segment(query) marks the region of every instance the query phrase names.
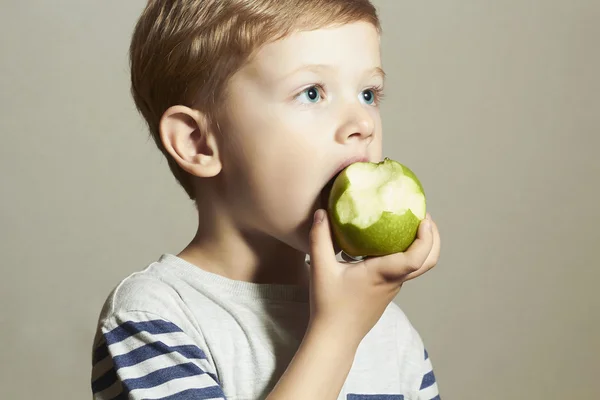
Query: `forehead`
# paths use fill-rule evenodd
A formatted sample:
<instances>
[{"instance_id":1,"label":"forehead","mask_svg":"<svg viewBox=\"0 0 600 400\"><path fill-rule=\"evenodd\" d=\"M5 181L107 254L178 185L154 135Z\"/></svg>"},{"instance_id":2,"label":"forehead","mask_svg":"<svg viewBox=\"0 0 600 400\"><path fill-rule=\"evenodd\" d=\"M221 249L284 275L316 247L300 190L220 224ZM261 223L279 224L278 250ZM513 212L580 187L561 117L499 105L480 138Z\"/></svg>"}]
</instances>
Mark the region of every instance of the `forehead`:
<instances>
[{"instance_id":1,"label":"forehead","mask_svg":"<svg viewBox=\"0 0 600 400\"><path fill-rule=\"evenodd\" d=\"M282 39L263 46L249 62L247 68L255 73L273 78L292 71L302 65L331 65L343 69L360 71L380 66L380 40L378 31L372 24L364 22L358 22L350 24L307 31L296 32Z\"/></svg>"}]
</instances>

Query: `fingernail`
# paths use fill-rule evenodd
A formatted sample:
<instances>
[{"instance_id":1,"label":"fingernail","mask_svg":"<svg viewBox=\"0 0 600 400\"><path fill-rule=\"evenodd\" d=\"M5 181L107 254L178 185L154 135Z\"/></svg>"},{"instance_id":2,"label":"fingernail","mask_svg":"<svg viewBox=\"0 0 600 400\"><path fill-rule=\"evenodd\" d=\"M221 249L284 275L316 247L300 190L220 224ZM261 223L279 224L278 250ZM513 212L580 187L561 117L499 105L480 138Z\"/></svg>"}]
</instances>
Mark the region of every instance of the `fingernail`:
<instances>
[{"instance_id":1,"label":"fingernail","mask_svg":"<svg viewBox=\"0 0 600 400\"><path fill-rule=\"evenodd\" d=\"M424 221L426 229L430 232L432 232L432 226L431 221L427 220Z\"/></svg>"},{"instance_id":2,"label":"fingernail","mask_svg":"<svg viewBox=\"0 0 600 400\"><path fill-rule=\"evenodd\" d=\"M323 221L324 213L325 212L321 209L319 209L315 212L314 217L314 223L319 223Z\"/></svg>"}]
</instances>

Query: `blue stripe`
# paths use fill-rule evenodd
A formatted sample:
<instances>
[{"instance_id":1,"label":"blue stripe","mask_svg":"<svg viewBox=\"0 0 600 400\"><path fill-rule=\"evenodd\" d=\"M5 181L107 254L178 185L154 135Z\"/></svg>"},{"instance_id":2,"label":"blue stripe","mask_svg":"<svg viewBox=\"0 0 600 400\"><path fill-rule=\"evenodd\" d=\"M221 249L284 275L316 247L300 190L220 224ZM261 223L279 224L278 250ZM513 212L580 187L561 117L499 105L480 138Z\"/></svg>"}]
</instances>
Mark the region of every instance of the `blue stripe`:
<instances>
[{"instance_id":1,"label":"blue stripe","mask_svg":"<svg viewBox=\"0 0 600 400\"><path fill-rule=\"evenodd\" d=\"M93 393L97 393L102 391L106 389L112 385L117 379L117 375L115 370L116 369L112 368L109 370L99 378L92 382L92 389Z\"/></svg>"},{"instance_id":2,"label":"blue stripe","mask_svg":"<svg viewBox=\"0 0 600 400\"><path fill-rule=\"evenodd\" d=\"M123 385L127 390L129 392L136 389L144 389L154 387L175 379L201 375L205 374L205 372L195 364L191 362L161 369L150 373L143 377L137 378L127 379L123 381Z\"/></svg>"},{"instance_id":3,"label":"blue stripe","mask_svg":"<svg viewBox=\"0 0 600 400\"><path fill-rule=\"evenodd\" d=\"M427 350L425 348L424 353L424 359L427 360L429 358Z\"/></svg>"},{"instance_id":4,"label":"blue stripe","mask_svg":"<svg viewBox=\"0 0 600 400\"><path fill-rule=\"evenodd\" d=\"M432 386L435 382L436 381L435 378L433 370L423 376L423 378L420 389L421 390L428 387Z\"/></svg>"},{"instance_id":5,"label":"blue stripe","mask_svg":"<svg viewBox=\"0 0 600 400\"><path fill-rule=\"evenodd\" d=\"M183 391L179 393L157 399L155 400L201 400L219 398L226 398L222 390L219 386L213 386L209 387L200 389L191 389Z\"/></svg>"},{"instance_id":6,"label":"blue stripe","mask_svg":"<svg viewBox=\"0 0 600 400\"><path fill-rule=\"evenodd\" d=\"M347 396L347 400L404 400L404 396L403 395L387 394L348 394Z\"/></svg>"},{"instance_id":7,"label":"blue stripe","mask_svg":"<svg viewBox=\"0 0 600 400\"><path fill-rule=\"evenodd\" d=\"M441 400L440 396L438 395L433 398L429 400Z\"/></svg>"},{"instance_id":8,"label":"blue stripe","mask_svg":"<svg viewBox=\"0 0 600 400\"><path fill-rule=\"evenodd\" d=\"M104 342L98 346L94 349L94 351L92 359L92 364L94 365L108 356L109 352L108 351L108 347L106 343L107 342Z\"/></svg>"},{"instance_id":9,"label":"blue stripe","mask_svg":"<svg viewBox=\"0 0 600 400\"><path fill-rule=\"evenodd\" d=\"M153 334L160 334L178 332L182 332L182 330L173 323L162 320L152 320L154 321L135 322L129 321L125 322L104 335L108 346L121 341L139 333L144 331Z\"/></svg>"},{"instance_id":10,"label":"blue stripe","mask_svg":"<svg viewBox=\"0 0 600 400\"><path fill-rule=\"evenodd\" d=\"M113 385L117 380L117 375L114 368L112 368L99 378L92 383L92 392L97 393L102 391ZM198 368L199 373L196 375L201 375L205 373L211 377L215 383L219 383L215 374L209 373L204 372L202 369ZM126 399L127 397L127 392L122 392L121 396ZM216 388L220 389L217 385Z\"/></svg>"},{"instance_id":11,"label":"blue stripe","mask_svg":"<svg viewBox=\"0 0 600 400\"><path fill-rule=\"evenodd\" d=\"M179 353L188 359L206 359L206 356L203 351L194 345L169 346L160 341L147 344L125 354L114 357L114 363L118 369L131 366L137 364L154 357L175 352Z\"/></svg>"}]
</instances>

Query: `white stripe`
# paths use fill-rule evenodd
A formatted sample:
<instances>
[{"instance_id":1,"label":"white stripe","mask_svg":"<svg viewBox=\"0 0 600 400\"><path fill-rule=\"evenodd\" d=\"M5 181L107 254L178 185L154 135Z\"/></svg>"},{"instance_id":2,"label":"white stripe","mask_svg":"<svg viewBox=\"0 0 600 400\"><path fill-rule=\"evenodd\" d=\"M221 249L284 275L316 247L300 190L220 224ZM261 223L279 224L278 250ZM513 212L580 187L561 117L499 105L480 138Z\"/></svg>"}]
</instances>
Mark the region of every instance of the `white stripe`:
<instances>
[{"instance_id":1,"label":"white stripe","mask_svg":"<svg viewBox=\"0 0 600 400\"><path fill-rule=\"evenodd\" d=\"M425 373L429 372L433 370L433 365L432 367L431 359L429 358L427 358L424 362L423 366Z\"/></svg>"},{"instance_id":2,"label":"white stripe","mask_svg":"<svg viewBox=\"0 0 600 400\"><path fill-rule=\"evenodd\" d=\"M160 341L168 346L195 345L190 339L189 336L182 332L178 332L159 334L150 334L147 332L140 332L121 341L113 344L109 346L109 353L113 358L120 355L128 353L149 343L152 343Z\"/></svg>"},{"instance_id":3,"label":"white stripe","mask_svg":"<svg viewBox=\"0 0 600 400\"><path fill-rule=\"evenodd\" d=\"M439 394L438 389L437 383L434 383L434 384L426 388L421 390L419 393L419 398L424 400L428 400L432 399Z\"/></svg>"},{"instance_id":4,"label":"white stripe","mask_svg":"<svg viewBox=\"0 0 600 400\"><path fill-rule=\"evenodd\" d=\"M200 376L194 376L172 380L159 386L142 389L136 389L130 392L130 396L137 399L154 399L168 396L190 389L200 389L217 385L208 375L205 374Z\"/></svg>"},{"instance_id":5,"label":"white stripe","mask_svg":"<svg viewBox=\"0 0 600 400\"><path fill-rule=\"evenodd\" d=\"M127 367L120 368L118 371L119 378L122 380L140 378L157 370L191 362L199 367L206 373L205 366L199 364L196 359L191 360L175 352L173 353L165 354L149 359L137 364Z\"/></svg>"}]
</instances>

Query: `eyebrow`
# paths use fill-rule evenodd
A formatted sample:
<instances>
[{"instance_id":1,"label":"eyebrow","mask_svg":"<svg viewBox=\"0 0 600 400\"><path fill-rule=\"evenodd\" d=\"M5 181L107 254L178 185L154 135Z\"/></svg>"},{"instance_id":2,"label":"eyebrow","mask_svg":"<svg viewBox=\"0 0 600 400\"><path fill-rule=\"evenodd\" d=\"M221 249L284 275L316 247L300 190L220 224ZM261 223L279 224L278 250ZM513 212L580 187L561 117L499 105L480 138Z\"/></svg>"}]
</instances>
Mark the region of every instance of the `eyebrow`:
<instances>
[{"instance_id":1,"label":"eyebrow","mask_svg":"<svg viewBox=\"0 0 600 400\"><path fill-rule=\"evenodd\" d=\"M277 80L285 80L299 72L303 71L307 71L318 72L325 70L329 70L336 69L331 66L326 64L305 64L287 74L282 76ZM372 76L378 76L385 80L386 74L381 67L375 67L367 72Z\"/></svg>"},{"instance_id":2,"label":"eyebrow","mask_svg":"<svg viewBox=\"0 0 600 400\"><path fill-rule=\"evenodd\" d=\"M386 76L386 74L384 70L380 67L377 67L372 70L372 74L378 76L382 78L382 80L385 80Z\"/></svg>"}]
</instances>

